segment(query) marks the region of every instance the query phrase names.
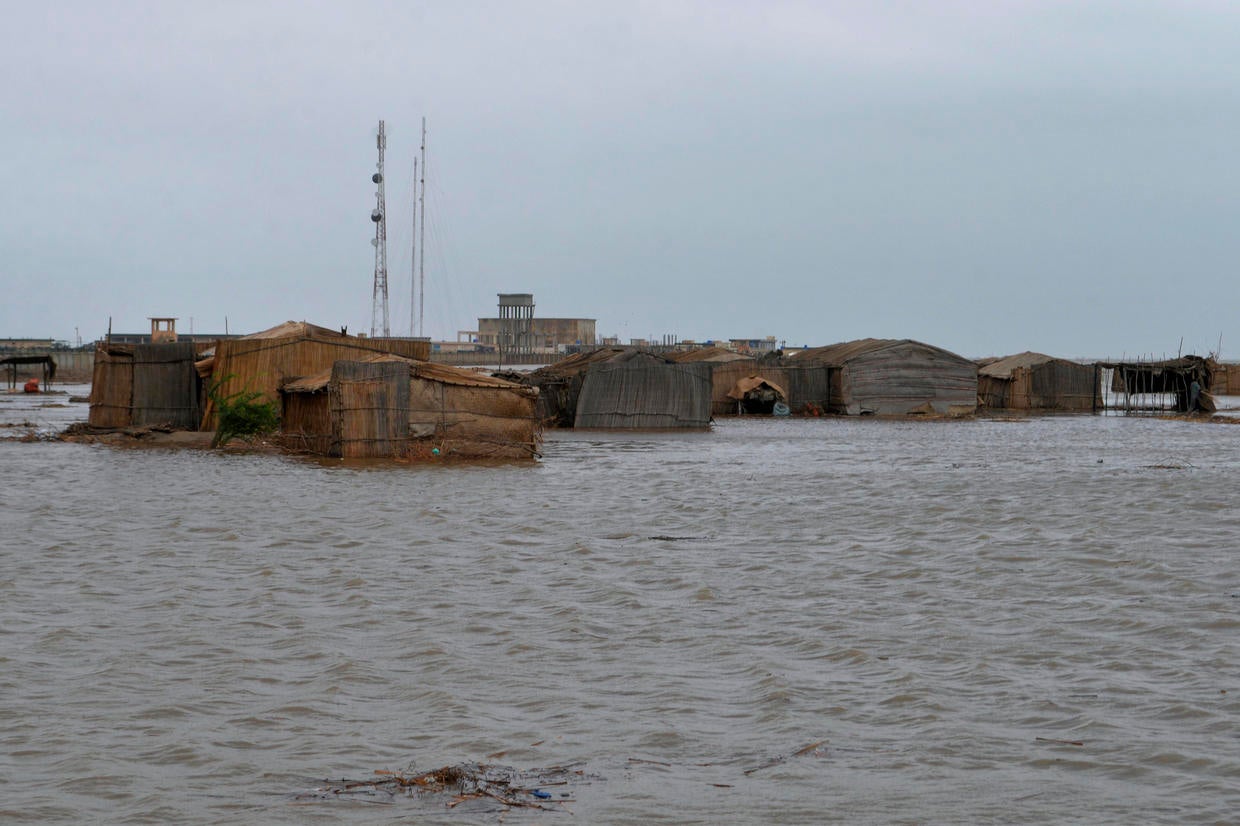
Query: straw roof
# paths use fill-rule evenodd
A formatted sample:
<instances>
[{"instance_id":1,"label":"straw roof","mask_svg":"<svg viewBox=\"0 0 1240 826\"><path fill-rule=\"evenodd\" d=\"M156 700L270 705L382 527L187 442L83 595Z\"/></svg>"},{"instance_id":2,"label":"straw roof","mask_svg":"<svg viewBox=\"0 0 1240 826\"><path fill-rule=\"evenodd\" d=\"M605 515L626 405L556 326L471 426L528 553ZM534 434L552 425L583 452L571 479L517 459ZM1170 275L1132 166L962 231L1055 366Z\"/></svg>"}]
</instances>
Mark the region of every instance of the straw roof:
<instances>
[{"instance_id":1,"label":"straw roof","mask_svg":"<svg viewBox=\"0 0 1240 826\"><path fill-rule=\"evenodd\" d=\"M402 362L408 364L411 378L419 378L443 384L470 387L506 388L529 394L537 393L536 389L485 374L437 363L413 360L390 354L376 354L369 357L353 360L368 363L391 362ZM332 367L313 375L289 382L282 388L285 393L311 393L324 391L330 383Z\"/></svg>"},{"instance_id":2,"label":"straw roof","mask_svg":"<svg viewBox=\"0 0 1240 826\"><path fill-rule=\"evenodd\" d=\"M271 339L295 337L300 338L327 339L343 339L354 338L338 330L333 330L303 321L298 322L290 320L265 330L249 334L241 337L243 339Z\"/></svg>"},{"instance_id":3,"label":"straw roof","mask_svg":"<svg viewBox=\"0 0 1240 826\"><path fill-rule=\"evenodd\" d=\"M759 375L752 375L737 380L727 394L728 399L743 400L748 392L761 387L765 385L775 391L783 399L787 399L788 395L785 389L778 383Z\"/></svg>"},{"instance_id":4,"label":"straw roof","mask_svg":"<svg viewBox=\"0 0 1240 826\"><path fill-rule=\"evenodd\" d=\"M910 339L882 339L866 338L826 346L791 352L790 356L802 363L814 362L831 365L841 365L861 356L903 345L911 345L935 351L961 361L966 361L963 357L939 347Z\"/></svg>"},{"instance_id":5,"label":"straw roof","mask_svg":"<svg viewBox=\"0 0 1240 826\"><path fill-rule=\"evenodd\" d=\"M1021 353L1000 358L989 362L979 367L979 375L992 378L1009 379L1017 368L1027 368L1061 360L1048 355L1031 351Z\"/></svg>"},{"instance_id":6,"label":"straw roof","mask_svg":"<svg viewBox=\"0 0 1240 826\"><path fill-rule=\"evenodd\" d=\"M701 361L710 362L726 362L742 360L751 360L752 356L745 355L722 347L713 345L705 347L669 353L668 358L678 363L697 362Z\"/></svg>"},{"instance_id":7,"label":"straw roof","mask_svg":"<svg viewBox=\"0 0 1240 826\"><path fill-rule=\"evenodd\" d=\"M636 359L640 359L673 364L673 359L663 355L630 347L616 346L608 346L589 351L571 355L555 363L533 372L531 378L560 378L574 376L582 373L594 365L605 363L623 363Z\"/></svg>"}]
</instances>

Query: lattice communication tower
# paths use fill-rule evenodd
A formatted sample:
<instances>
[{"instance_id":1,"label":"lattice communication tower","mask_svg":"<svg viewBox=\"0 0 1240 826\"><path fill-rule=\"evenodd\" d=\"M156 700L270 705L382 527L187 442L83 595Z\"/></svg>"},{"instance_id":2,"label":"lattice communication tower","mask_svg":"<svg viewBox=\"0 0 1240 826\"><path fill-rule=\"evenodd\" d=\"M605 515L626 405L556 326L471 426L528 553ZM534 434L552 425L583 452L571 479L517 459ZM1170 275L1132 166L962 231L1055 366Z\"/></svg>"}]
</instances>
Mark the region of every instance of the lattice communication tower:
<instances>
[{"instance_id":1,"label":"lattice communication tower","mask_svg":"<svg viewBox=\"0 0 1240 826\"><path fill-rule=\"evenodd\" d=\"M376 184L376 206L371 215L371 219L375 226L375 237L372 242L375 248L375 256L371 334L372 338L380 335L390 337L388 294L388 280L386 256L386 222L384 172L384 156L386 147L385 122L380 119L377 137L378 160L376 173L372 175L372 182ZM380 317L382 325L380 329Z\"/></svg>"}]
</instances>

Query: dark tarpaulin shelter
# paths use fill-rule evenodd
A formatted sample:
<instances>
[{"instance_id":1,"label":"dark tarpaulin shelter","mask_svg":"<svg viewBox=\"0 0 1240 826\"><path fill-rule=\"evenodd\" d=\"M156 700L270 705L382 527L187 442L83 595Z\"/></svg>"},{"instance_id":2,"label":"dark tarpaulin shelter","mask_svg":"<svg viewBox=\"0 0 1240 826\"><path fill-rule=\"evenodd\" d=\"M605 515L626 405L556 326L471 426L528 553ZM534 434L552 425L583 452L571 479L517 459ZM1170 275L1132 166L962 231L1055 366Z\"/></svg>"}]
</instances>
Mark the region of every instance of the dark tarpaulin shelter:
<instances>
[{"instance_id":1,"label":"dark tarpaulin shelter","mask_svg":"<svg viewBox=\"0 0 1240 826\"><path fill-rule=\"evenodd\" d=\"M835 413L889 415L924 414L966 415L976 411L978 386L976 363L936 346L912 340L862 339L795 352L790 361L798 365L817 364L830 368L830 410Z\"/></svg>"},{"instance_id":2,"label":"dark tarpaulin shelter","mask_svg":"<svg viewBox=\"0 0 1240 826\"><path fill-rule=\"evenodd\" d=\"M982 406L994 409L1072 411L1092 411L1098 407L1098 370L1094 364L1082 364L1034 352L1025 352L994 360L980 366L978 373L978 394Z\"/></svg>"},{"instance_id":3,"label":"dark tarpaulin shelter","mask_svg":"<svg viewBox=\"0 0 1240 826\"><path fill-rule=\"evenodd\" d=\"M196 348L193 342L149 344L109 344L103 341L96 349L90 401L89 424L100 427L154 426L159 425L191 430L196 429L202 413L202 384L195 366Z\"/></svg>"},{"instance_id":4,"label":"dark tarpaulin shelter","mask_svg":"<svg viewBox=\"0 0 1240 826\"><path fill-rule=\"evenodd\" d=\"M591 364L584 374L576 406L574 428L584 429L708 429L711 417L712 379L710 365L705 363L679 364L657 354L629 349L606 360Z\"/></svg>"},{"instance_id":5,"label":"dark tarpaulin shelter","mask_svg":"<svg viewBox=\"0 0 1240 826\"><path fill-rule=\"evenodd\" d=\"M531 386L538 388L538 417L548 427L571 428L574 424L579 396L586 373L592 365L602 363L632 351L632 347L608 346L573 354L557 362L530 373L525 379Z\"/></svg>"}]
</instances>

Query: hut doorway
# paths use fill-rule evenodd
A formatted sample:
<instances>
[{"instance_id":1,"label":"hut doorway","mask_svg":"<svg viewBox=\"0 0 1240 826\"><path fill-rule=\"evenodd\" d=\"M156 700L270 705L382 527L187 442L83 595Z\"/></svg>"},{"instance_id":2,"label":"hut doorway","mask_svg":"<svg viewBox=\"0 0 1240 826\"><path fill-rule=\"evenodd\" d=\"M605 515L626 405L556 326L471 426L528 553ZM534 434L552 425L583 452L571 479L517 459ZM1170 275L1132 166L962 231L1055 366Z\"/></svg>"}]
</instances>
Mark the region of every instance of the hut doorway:
<instances>
[{"instance_id":1,"label":"hut doorway","mask_svg":"<svg viewBox=\"0 0 1240 826\"><path fill-rule=\"evenodd\" d=\"M735 401L737 415L772 415L782 411L787 412L787 394L779 385L760 376L750 376L737 380L727 396Z\"/></svg>"}]
</instances>

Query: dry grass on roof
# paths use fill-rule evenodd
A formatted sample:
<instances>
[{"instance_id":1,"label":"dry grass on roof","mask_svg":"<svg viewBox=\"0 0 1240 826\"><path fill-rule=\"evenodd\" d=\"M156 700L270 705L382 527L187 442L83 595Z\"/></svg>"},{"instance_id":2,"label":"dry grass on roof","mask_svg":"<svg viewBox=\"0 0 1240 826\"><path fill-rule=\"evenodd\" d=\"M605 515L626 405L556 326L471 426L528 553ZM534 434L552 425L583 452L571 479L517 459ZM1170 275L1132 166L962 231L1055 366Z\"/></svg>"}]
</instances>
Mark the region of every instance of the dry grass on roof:
<instances>
[{"instance_id":1,"label":"dry grass on roof","mask_svg":"<svg viewBox=\"0 0 1240 826\"><path fill-rule=\"evenodd\" d=\"M380 353L368 357L350 360L367 363L402 362L409 366L410 376L438 383L457 386L510 389L529 394L536 392L529 387L479 372L437 363L404 358L393 354ZM282 389L287 393L310 393L324 391L330 383L332 367L314 374L285 384Z\"/></svg>"},{"instance_id":2,"label":"dry grass on roof","mask_svg":"<svg viewBox=\"0 0 1240 826\"><path fill-rule=\"evenodd\" d=\"M1014 370L1021 368L1026 368L1062 360L1048 355L1031 351L1020 353L992 360L979 367L979 375L995 378L1010 378Z\"/></svg>"},{"instance_id":3,"label":"dry grass on roof","mask_svg":"<svg viewBox=\"0 0 1240 826\"><path fill-rule=\"evenodd\" d=\"M726 362L744 360L752 360L752 356L746 355L718 346L709 346L690 350L676 351L668 354L669 359L678 363L705 362Z\"/></svg>"},{"instance_id":4,"label":"dry grass on roof","mask_svg":"<svg viewBox=\"0 0 1240 826\"><path fill-rule=\"evenodd\" d=\"M335 339L352 338L345 333L302 321L294 321L290 320L265 330L245 335L241 339L272 339L298 337L302 338Z\"/></svg>"},{"instance_id":5,"label":"dry grass on roof","mask_svg":"<svg viewBox=\"0 0 1240 826\"><path fill-rule=\"evenodd\" d=\"M595 365L605 363L621 364L636 360L653 361L663 363L674 363L671 357L639 348L622 346L608 346L585 352L571 355L553 364L533 372L530 376L535 380L542 378L564 378L578 375Z\"/></svg>"},{"instance_id":6,"label":"dry grass on roof","mask_svg":"<svg viewBox=\"0 0 1240 826\"><path fill-rule=\"evenodd\" d=\"M961 356L934 345L910 339L884 339L866 338L792 352L790 356L795 359L795 363L814 363L830 365L841 365L857 357L902 345L911 345L938 352L962 361L969 361Z\"/></svg>"}]
</instances>

